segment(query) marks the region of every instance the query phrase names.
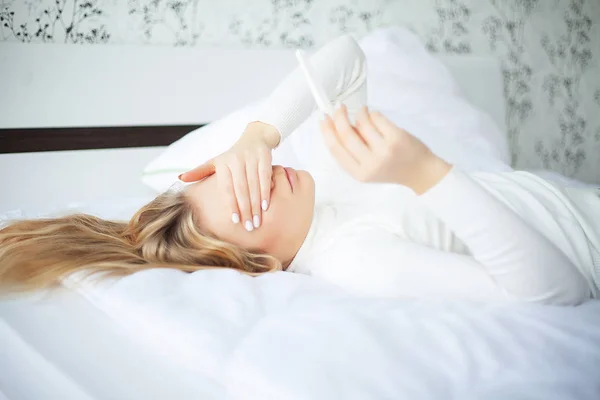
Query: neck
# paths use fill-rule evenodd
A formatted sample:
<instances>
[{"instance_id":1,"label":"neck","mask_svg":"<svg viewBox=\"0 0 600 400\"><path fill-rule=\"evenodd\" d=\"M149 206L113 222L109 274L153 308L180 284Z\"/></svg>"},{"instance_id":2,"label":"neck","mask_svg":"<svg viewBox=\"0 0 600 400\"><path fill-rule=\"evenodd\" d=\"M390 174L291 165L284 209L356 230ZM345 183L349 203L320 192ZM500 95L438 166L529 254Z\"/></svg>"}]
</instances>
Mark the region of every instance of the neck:
<instances>
[{"instance_id":1,"label":"neck","mask_svg":"<svg viewBox=\"0 0 600 400\"><path fill-rule=\"evenodd\" d=\"M287 251L284 257L278 259L282 262L283 270L287 270L290 265L296 257L298 253L304 244L310 232L313 227L315 219L315 212L314 208L312 213L309 219L308 217L295 233L293 237L286 241L285 246Z\"/></svg>"},{"instance_id":2,"label":"neck","mask_svg":"<svg viewBox=\"0 0 600 400\"><path fill-rule=\"evenodd\" d=\"M301 244L297 249L293 258L285 267L290 271L295 272L306 273L306 269L305 265L308 263L311 256L315 251L319 251L317 247L326 242L326 239L336 225L337 215L336 209L330 205L321 205L314 210L311 222L306 231Z\"/></svg>"}]
</instances>

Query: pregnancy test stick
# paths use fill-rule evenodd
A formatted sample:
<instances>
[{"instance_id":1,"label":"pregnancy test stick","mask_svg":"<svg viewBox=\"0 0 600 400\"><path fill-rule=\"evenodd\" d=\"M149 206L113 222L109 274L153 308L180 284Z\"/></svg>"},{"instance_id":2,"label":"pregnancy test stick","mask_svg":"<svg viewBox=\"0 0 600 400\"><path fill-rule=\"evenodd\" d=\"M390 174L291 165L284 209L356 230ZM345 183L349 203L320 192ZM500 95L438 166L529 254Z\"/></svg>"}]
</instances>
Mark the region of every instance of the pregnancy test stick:
<instances>
[{"instance_id":1,"label":"pregnancy test stick","mask_svg":"<svg viewBox=\"0 0 600 400\"><path fill-rule=\"evenodd\" d=\"M332 116L335 110L328 98L322 85L318 79L316 79L316 75L312 69L310 61L302 50L296 50L296 56L303 71L309 87L319 109L324 113Z\"/></svg>"}]
</instances>

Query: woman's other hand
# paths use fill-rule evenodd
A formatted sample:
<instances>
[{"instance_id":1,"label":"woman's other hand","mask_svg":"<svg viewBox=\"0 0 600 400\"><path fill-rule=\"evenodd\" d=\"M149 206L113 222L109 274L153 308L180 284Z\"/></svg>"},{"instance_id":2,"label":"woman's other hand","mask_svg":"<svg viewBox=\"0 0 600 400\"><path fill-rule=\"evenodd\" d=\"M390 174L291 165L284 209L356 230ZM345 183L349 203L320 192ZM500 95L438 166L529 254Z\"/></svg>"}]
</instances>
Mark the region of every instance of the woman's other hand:
<instances>
[{"instance_id":1,"label":"woman's other hand","mask_svg":"<svg viewBox=\"0 0 600 400\"><path fill-rule=\"evenodd\" d=\"M351 175L356 179L363 182L396 183L412 188L417 194L422 194L432 187L446 175L451 168L449 164L433 154L427 146L414 136L395 125L380 113L376 112L369 112L365 106L357 114L355 126L349 121L346 107L342 105L334 114L333 119L328 116L321 122L321 130L324 136L327 146L340 165Z\"/></svg>"},{"instance_id":2,"label":"woman's other hand","mask_svg":"<svg viewBox=\"0 0 600 400\"><path fill-rule=\"evenodd\" d=\"M245 229L251 231L259 227L262 220L262 213L268 209L270 202L270 196L272 185L272 149L276 147L280 139L279 132L273 126L259 122L253 122L248 125L240 139L227 151L207 162L179 176L183 182L192 182L201 180L213 174L217 174L218 184L224 196L227 206L231 209L232 222L236 224L242 222Z\"/></svg>"}]
</instances>

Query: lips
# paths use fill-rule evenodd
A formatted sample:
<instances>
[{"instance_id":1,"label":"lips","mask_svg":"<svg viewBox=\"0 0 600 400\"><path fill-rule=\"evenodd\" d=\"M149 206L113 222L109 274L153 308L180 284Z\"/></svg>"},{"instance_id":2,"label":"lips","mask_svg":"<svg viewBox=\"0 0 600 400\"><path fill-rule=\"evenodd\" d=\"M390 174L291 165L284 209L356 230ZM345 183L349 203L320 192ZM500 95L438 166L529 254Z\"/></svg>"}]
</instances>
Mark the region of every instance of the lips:
<instances>
[{"instance_id":1,"label":"lips","mask_svg":"<svg viewBox=\"0 0 600 400\"><path fill-rule=\"evenodd\" d=\"M284 170L287 179L290 185L292 192L294 191L294 185L295 187L297 177L296 172L293 168L285 167Z\"/></svg>"}]
</instances>

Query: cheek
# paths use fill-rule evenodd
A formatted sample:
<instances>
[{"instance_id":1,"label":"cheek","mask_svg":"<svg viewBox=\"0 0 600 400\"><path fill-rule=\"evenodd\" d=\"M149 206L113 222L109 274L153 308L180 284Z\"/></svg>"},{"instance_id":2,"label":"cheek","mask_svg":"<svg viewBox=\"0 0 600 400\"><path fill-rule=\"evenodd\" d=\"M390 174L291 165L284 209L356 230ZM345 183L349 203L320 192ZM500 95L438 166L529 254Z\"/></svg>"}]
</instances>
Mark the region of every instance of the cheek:
<instances>
[{"instance_id":1,"label":"cheek","mask_svg":"<svg viewBox=\"0 0 600 400\"><path fill-rule=\"evenodd\" d=\"M285 217L285 213L281 213L277 208L271 208L265 213L263 213L263 220L260 227L251 232L247 232L241 223L235 224L228 222L223 222L217 225L213 231L216 236L222 240L239 246L248 250L270 251L277 242L281 235L280 227L282 222Z\"/></svg>"},{"instance_id":2,"label":"cheek","mask_svg":"<svg viewBox=\"0 0 600 400\"><path fill-rule=\"evenodd\" d=\"M293 209L290 208L289 200L285 201L280 201L272 205L267 212L263 213L263 221L260 227L251 234L255 234L260 238L260 248L266 251L273 250L281 240L284 240L286 236L286 229L290 229L293 225Z\"/></svg>"},{"instance_id":3,"label":"cheek","mask_svg":"<svg viewBox=\"0 0 600 400\"><path fill-rule=\"evenodd\" d=\"M286 224L286 223L294 213L296 206L296 199L289 197L279 196L274 199L271 205L267 211L263 213L263 221L264 225L274 230Z\"/></svg>"}]
</instances>

